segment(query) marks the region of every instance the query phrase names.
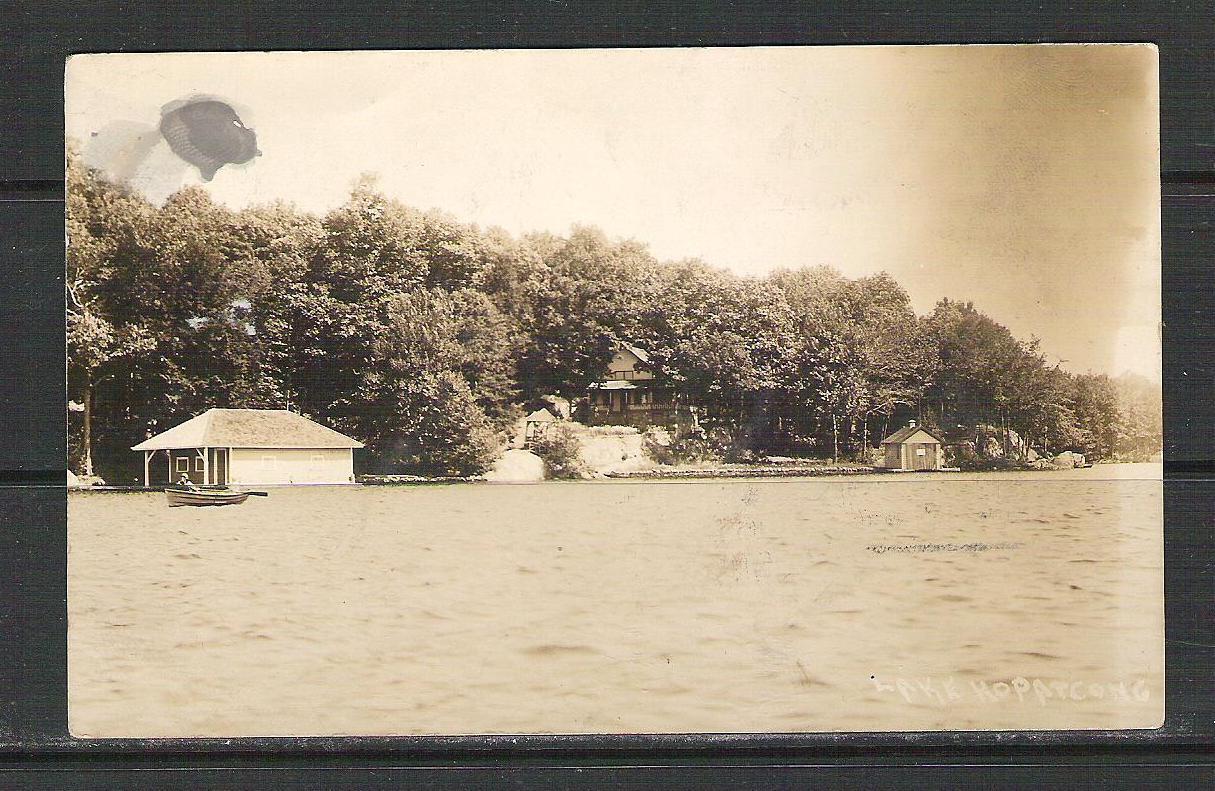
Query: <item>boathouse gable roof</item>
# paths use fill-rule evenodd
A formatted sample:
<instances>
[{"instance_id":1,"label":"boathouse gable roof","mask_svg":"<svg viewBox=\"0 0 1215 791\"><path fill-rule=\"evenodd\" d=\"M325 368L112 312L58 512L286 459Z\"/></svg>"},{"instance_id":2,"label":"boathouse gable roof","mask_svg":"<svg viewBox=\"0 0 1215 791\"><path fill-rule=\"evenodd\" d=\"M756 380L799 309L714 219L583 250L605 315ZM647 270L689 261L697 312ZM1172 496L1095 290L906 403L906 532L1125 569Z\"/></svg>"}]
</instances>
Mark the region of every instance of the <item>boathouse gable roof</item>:
<instances>
[{"instance_id":1,"label":"boathouse gable roof","mask_svg":"<svg viewBox=\"0 0 1215 791\"><path fill-rule=\"evenodd\" d=\"M322 449L363 448L362 443L289 410L230 409L214 408L131 447L136 451L147 451L210 447L305 449Z\"/></svg>"}]
</instances>

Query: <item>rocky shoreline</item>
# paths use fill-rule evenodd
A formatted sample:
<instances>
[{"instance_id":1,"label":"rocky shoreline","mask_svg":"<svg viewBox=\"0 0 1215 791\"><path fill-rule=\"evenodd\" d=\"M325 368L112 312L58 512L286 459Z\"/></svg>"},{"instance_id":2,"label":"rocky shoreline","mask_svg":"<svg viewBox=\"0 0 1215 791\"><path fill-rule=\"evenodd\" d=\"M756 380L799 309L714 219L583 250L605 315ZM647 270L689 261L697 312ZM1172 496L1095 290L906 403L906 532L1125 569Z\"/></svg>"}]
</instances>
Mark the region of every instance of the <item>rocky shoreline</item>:
<instances>
[{"instance_id":1,"label":"rocky shoreline","mask_svg":"<svg viewBox=\"0 0 1215 791\"><path fill-rule=\"evenodd\" d=\"M604 473L605 477L616 479L626 478L633 479L687 479L734 478L808 477L875 474L876 470L869 466L830 466L784 465L782 466L760 466L684 469L674 468L611 472Z\"/></svg>"}]
</instances>

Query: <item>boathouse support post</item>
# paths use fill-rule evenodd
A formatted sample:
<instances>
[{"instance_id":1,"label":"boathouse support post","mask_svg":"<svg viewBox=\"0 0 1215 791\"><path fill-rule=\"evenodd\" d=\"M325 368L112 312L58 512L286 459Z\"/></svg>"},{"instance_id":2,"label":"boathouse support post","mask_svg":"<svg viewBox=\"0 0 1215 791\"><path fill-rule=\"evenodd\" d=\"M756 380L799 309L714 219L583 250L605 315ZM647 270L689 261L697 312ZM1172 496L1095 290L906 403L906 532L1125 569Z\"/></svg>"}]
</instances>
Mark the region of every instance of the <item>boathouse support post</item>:
<instances>
[{"instance_id":1,"label":"boathouse support post","mask_svg":"<svg viewBox=\"0 0 1215 791\"><path fill-rule=\"evenodd\" d=\"M150 488L150 460L155 451L150 451L144 450L144 488Z\"/></svg>"}]
</instances>

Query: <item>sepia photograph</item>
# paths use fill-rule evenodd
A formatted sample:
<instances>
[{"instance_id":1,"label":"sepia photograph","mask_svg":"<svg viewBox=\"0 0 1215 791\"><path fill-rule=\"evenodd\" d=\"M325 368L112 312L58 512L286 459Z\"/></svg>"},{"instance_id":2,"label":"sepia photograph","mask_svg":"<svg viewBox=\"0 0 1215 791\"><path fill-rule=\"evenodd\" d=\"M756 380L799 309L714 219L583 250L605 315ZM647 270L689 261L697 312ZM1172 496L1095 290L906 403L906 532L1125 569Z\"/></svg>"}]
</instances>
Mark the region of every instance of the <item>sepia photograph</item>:
<instances>
[{"instance_id":1,"label":"sepia photograph","mask_svg":"<svg viewBox=\"0 0 1215 791\"><path fill-rule=\"evenodd\" d=\"M1165 719L1158 56L1152 44L1097 44L80 54L65 69L68 497L68 710L71 735L96 738L391 735L824 733L1158 728Z\"/></svg>"}]
</instances>

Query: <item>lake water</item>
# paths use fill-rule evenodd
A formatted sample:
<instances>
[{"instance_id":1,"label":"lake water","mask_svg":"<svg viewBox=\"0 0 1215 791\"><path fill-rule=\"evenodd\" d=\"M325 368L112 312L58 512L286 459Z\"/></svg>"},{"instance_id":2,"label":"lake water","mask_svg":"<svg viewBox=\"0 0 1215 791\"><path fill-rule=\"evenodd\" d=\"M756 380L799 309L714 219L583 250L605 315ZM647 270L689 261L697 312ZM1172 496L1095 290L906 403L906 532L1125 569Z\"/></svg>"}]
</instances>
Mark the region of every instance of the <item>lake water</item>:
<instances>
[{"instance_id":1,"label":"lake water","mask_svg":"<svg viewBox=\"0 0 1215 791\"><path fill-rule=\"evenodd\" d=\"M857 478L276 489L237 508L168 508L162 494L73 493L69 497L69 690L71 730L77 736L151 736L816 731L1154 727L1163 713L1162 485L1159 465L1114 465L1054 473L888 475Z\"/></svg>"}]
</instances>

